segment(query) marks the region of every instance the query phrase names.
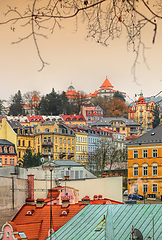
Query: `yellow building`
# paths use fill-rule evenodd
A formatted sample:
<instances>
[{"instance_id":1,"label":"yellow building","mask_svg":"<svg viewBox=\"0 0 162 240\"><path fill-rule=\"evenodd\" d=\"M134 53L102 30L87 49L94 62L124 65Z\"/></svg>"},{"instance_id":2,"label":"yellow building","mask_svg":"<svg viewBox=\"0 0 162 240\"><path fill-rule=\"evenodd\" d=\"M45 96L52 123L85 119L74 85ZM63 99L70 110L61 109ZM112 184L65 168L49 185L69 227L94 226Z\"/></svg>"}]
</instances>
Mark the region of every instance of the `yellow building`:
<instances>
[{"instance_id":1,"label":"yellow building","mask_svg":"<svg viewBox=\"0 0 162 240\"><path fill-rule=\"evenodd\" d=\"M155 110L156 103L152 101L150 102L146 102L144 96L143 98L143 94L141 91L138 101L129 109L128 118L133 120L141 125L140 130L143 131L145 129L152 129L153 114L154 108ZM160 107L159 108L159 116L161 119L160 114L161 114Z\"/></svg>"},{"instance_id":2,"label":"yellow building","mask_svg":"<svg viewBox=\"0 0 162 240\"><path fill-rule=\"evenodd\" d=\"M28 148L29 146L34 154L34 128L32 127L27 127L23 126L17 121L9 121L5 119L7 118L3 118L2 121L2 125L0 129L0 135L1 139L3 139L7 140L11 142L15 145L15 147L17 154L17 162L21 162L21 164L23 160L23 156L27 148Z\"/></svg>"},{"instance_id":3,"label":"yellow building","mask_svg":"<svg viewBox=\"0 0 162 240\"><path fill-rule=\"evenodd\" d=\"M85 165L83 166L88 167L88 132L86 132L85 128L79 127L75 125L69 124L66 125L75 132L76 139L75 144L75 152L76 156L75 157L75 161L79 163Z\"/></svg>"},{"instance_id":4,"label":"yellow building","mask_svg":"<svg viewBox=\"0 0 162 240\"><path fill-rule=\"evenodd\" d=\"M160 198L162 194L162 125L159 126L151 130L142 136L131 141L127 144L128 154L128 193L137 192L140 194L144 195L144 193L149 194L155 194L157 198Z\"/></svg>"},{"instance_id":5,"label":"yellow building","mask_svg":"<svg viewBox=\"0 0 162 240\"><path fill-rule=\"evenodd\" d=\"M79 115L73 114L75 115L62 115L64 114L61 115L63 119L65 122L65 124L70 124L75 125L81 127L85 127L86 125L86 120L84 116L83 115Z\"/></svg>"},{"instance_id":6,"label":"yellow building","mask_svg":"<svg viewBox=\"0 0 162 240\"><path fill-rule=\"evenodd\" d=\"M47 161L49 155L51 156L51 160L57 160L61 159L66 160L74 160L75 158L75 136L74 132L65 125L60 122L45 122L37 125L36 129L34 142L35 144L35 151L36 153L40 152Z\"/></svg>"}]
</instances>

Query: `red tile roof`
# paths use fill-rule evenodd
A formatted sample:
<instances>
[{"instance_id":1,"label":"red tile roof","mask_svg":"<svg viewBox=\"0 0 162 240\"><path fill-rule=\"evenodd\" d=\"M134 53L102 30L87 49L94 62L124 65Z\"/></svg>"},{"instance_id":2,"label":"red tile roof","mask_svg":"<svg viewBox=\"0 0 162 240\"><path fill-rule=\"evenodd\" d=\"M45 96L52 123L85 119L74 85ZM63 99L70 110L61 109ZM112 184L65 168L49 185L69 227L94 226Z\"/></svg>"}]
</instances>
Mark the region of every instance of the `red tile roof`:
<instances>
[{"instance_id":1,"label":"red tile roof","mask_svg":"<svg viewBox=\"0 0 162 240\"><path fill-rule=\"evenodd\" d=\"M35 93L30 101L33 102L35 101L40 102L40 100L38 96L35 94L37 93Z\"/></svg>"},{"instance_id":2,"label":"red tile roof","mask_svg":"<svg viewBox=\"0 0 162 240\"><path fill-rule=\"evenodd\" d=\"M83 115L62 115L63 120L66 121L86 121L86 120Z\"/></svg>"},{"instance_id":3,"label":"red tile roof","mask_svg":"<svg viewBox=\"0 0 162 240\"><path fill-rule=\"evenodd\" d=\"M47 238L48 236L48 232L50 228L50 205L45 205L42 207L36 207L36 205L33 205L25 204L16 215L13 219L12 221L16 226L18 231L24 231L28 239L36 239L43 240ZM83 208L84 208L85 204L71 204L66 208L62 208L62 206L60 205L52 205L53 227L54 231L56 231L68 221L75 215ZM62 211L68 209L68 214L66 215L61 215ZM32 211L30 210L34 210L33 214L31 215L26 215L27 211Z\"/></svg>"},{"instance_id":4,"label":"red tile roof","mask_svg":"<svg viewBox=\"0 0 162 240\"><path fill-rule=\"evenodd\" d=\"M110 87L112 90L113 86L109 81L107 78L107 76L105 80L103 83L100 88L105 87Z\"/></svg>"},{"instance_id":5,"label":"red tile roof","mask_svg":"<svg viewBox=\"0 0 162 240\"><path fill-rule=\"evenodd\" d=\"M44 120L42 116L31 116L31 118L28 114L27 116L28 120L31 122L40 122L38 121L43 122L44 122Z\"/></svg>"}]
</instances>

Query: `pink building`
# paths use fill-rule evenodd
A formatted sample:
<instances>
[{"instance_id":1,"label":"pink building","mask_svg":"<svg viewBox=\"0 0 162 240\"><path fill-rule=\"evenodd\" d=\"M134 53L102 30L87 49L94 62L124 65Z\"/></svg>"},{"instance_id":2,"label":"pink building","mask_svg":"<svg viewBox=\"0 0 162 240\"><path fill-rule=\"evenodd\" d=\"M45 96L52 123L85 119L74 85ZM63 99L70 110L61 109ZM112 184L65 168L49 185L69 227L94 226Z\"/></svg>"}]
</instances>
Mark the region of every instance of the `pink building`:
<instances>
[{"instance_id":1,"label":"pink building","mask_svg":"<svg viewBox=\"0 0 162 240\"><path fill-rule=\"evenodd\" d=\"M103 117L103 112L102 108L101 108L98 106L92 107L88 107L82 106L81 109L81 113L84 117L86 119L86 123L88 127L89 126L93 123L99 120Z\"/></svg>"}]
</instances>

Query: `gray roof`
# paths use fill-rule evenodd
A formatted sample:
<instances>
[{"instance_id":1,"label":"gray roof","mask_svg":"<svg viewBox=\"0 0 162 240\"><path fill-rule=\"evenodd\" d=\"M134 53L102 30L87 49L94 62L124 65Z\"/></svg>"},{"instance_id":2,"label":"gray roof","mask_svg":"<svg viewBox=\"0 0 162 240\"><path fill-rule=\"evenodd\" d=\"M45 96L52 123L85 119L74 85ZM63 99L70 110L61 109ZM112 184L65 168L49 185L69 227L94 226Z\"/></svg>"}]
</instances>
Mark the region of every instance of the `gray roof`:
<instances>
[{"instance_id":1,"label":"gray roof","mask_svg":"<svg viewBox=\"0 0 162 240\"><path fill-rule=\"evenodd\" d=\"M126 126L140 126L140 124L130 119L128 119L120 117L104 117L102 118L98 121L94 123L91 124L91 126L109 126L109 127L111 126L110 122L113 121L122 121L124 122Z\"/></svg>"},{"instance_id":2,"label":"gray roof","mask_svg":"<svg viewBox=\"0 0 162 240\"><path fill-rule=\"evenodd\" d=\"M55 161L54 163L59 166L70 166L79 167L83 167L83 165L79 163L74 161L61 160L59 161Z\"/></svg>"},{"instance_id":3,"label":"gray roof","mask_svg":"<svg viewBox=\"0 0 162 240\"><path fill-rule=\"evenodd\" d=\"M153 217L154 219L154 239L162 240L162 230L161 226L162 220L162 204L117 204L111 205L87 205L78 213L52 235L52 240L60 240L64 239L69 240L95 240L93 239L102 240L125 240L130 239L131 230L133 224L133 227L140 230L143 236L143 239L148 239L149 236L153 237Z\"/></svg>"},{"instance_id":4,"label":"gray roof","mask_svg":"<svg viewBox=\"0 0 162 240\"><path fill-rule=\"evenodd\" d=\"M0 139L0 145L10 146L14 146L14 144L13 143L9 141L4 139Z\"/></svg>"},{"instance_id":5,"label":"gray roof","mask_svg":"<svg viewBox=\"0 0 162 240\"><path fill-rule=\"evenodd\" d=\"M18 128L23 129L24 127L25 126L21 125L19 121L11 121L7 120L7 121L13 129Z\"/></svg>"},{"instance_id":6,"label":"gray roof","mask_svg":"<svg viewBox=\"0 0 162 240\"><path fill-rule=\"evenodd\" d=\"M160 125L155 128L146 133L139 137L127 143L126 145L143 144L147 144L145 143L149 144L156 143L161 143L162 145L162 125Z\"/></svg>"}]
</instances>

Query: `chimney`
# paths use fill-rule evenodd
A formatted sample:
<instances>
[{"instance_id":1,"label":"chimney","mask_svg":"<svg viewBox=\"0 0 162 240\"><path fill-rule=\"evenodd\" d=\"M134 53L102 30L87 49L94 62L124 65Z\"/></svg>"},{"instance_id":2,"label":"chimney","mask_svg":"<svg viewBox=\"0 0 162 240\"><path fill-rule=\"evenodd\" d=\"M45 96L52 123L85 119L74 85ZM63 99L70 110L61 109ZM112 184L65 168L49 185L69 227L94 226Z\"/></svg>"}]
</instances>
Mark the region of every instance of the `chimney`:
<instances>
[{"instance_id":1,"label":"chimney","mask_svg":"<svg viewBox=\"0 0 162 240\"><path fill-rule=\"evenodd\" d=\"M44 204L44 199L40 199L40 198L36 200L36 207L42 207Z\"/></svg>"},{"instance_id":2,"label":"chimney","mask_svg":"<svg viewBox=\"0 0 162 240\"><path fill-rule=\"evenodd\" d=\"M31 174L26 176L28 176L28 199L34 199L34 175Z\"/></svg>"},{"instance_id":3,"label":"chimney","mask_svg":"<svg viewBox=\"0 0 162 240\"><path fill-rule=\"evenodd\" d=\"M69 206L70 202L70 201L68 197L64 197L62 200L62 208L65 208Z\"/></svg>"},{"instance_id":4,"label":"chimney","mask_svg":"<svg viewBox=\"0 0 162 240\"><path fill-rule=\"evenodd\" d=\"M98 195L98 199L102 199L102 195Z\"/></svg>"},{"instance_id":5,"label":"chimney","mask_svg":"<svg viewBox=\"0 0 162 240\"><path fill-rule=\"evenodd\" d=\"M93 199L96 200L98 200L98 196L96 195L94 195Z\"/></svg>"},{"instance_id":6,"label":"chimney","mask_svg":"<svg viewBox=\"0 0 162 240\"><path fill-rule=\"evenodd\" d=\"M82 204L90 204L90 200L89 196L84 196L86 197L82 198L81 202L82 200Z\"/></svg>"}]
</instances>

